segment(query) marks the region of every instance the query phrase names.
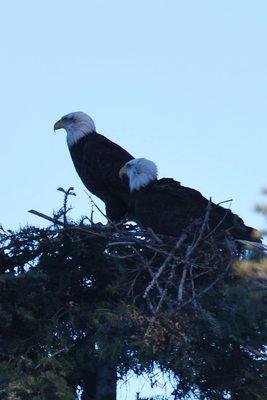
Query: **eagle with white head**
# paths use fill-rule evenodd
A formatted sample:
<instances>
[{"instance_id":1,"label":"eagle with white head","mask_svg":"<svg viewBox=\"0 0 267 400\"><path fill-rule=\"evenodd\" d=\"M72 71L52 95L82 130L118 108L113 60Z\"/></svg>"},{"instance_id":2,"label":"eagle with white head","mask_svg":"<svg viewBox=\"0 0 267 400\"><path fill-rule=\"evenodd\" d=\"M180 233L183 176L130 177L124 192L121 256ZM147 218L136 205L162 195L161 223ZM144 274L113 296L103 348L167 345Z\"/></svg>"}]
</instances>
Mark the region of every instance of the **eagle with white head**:
<instances>
[{"instance_id":1,"label":"eagle with white head","mask_svg":"<svg viewBox=\"0 0 267 400\"><path fill-rule=\"evenodd\" d=\"M96 128L93 119L83 112L73 112L64 116L54 124L54 130L65 129L67 136L67 144L76 170L82 181L88 190L99 198L105 203L106 209L106 214L109 220L116 222L121 221L125 216L128 209L129 197L130 191L127 183L119 179L119 171L125 163L133 159L132 155L121 147L104 136L96 132Z\"/></svg>"},{"instance_id":2,"label":"eagle with white head","mask_svg":"<svg viewBox=\"0 0 267 400\"><path fill-rule=\"evenodd\" d=\"M237 215L219 205L210 202L197 190L183 186L178 182L170 178L165 178L157 179L157 167L155 163L144 158L129 160L120 170L119 174L121 178L126 175L129 180L129 186L131 193L131 209L135 220L141 224L144 228L152 228L155 233L169 235L179 237L193 221L204 219L207 212L208 207L210 207L209 219L207 225L207 230L226 235L230 235L240 242L246 244L251 244L261 249L265 249L265 247L261 242L260 233L255 229L245 225L244 221Z\"/></svg>"}]
</instances>

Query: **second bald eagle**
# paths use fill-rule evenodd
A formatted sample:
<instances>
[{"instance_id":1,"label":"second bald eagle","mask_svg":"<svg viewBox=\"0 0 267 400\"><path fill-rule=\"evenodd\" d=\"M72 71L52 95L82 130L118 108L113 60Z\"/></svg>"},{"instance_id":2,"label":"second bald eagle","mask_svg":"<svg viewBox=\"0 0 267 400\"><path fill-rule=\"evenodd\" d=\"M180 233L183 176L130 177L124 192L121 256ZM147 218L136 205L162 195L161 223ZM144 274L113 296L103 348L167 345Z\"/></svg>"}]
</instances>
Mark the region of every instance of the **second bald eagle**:
<instances>
[{"instance_id":1,"label":"second bald eagle","mask_svg":"<svg viewBox=\"0 0 267 400\"><path fill-rule=\"evenodd\" d=\"M54 130L64 128L67 133L67 142L74 165L82 181L88 190L98 197L105 203L106 209L106 214L109 219L116 222L122 220L127 212L129 199L129 186L119 178L119 170L124 164L133 158L128 152L121 147L104 136L97 133L93 120L86 114L82 112L74 112L64 116L54 124Z\"/></svg>"},{"instance_id":2,"label":"second bald eagle","mask_svg":"<svg viewBox=\"0 0 267 400\"><path fill-rule=\"evenodd\" d=\"M138 222L145 228L152 228L155 233L176 236L180 236L183 232L192 222L203 221L210 205L210 210L207 227L210 232L215 230L221 234L229 234L234 238L240 241L252 242L256 241L260 243L259 232L252 228L245 225L243 221L240 217L228 210L207 200L201 193L196 190L183 186L178 182L173 179L167 178L157 179L157 168L155 163L144 158L129 160L119 172L121 177L127 175L129 179L129 185L131 193L131 208L134 215L134 219Z\"/></svg>"}]
</instances>

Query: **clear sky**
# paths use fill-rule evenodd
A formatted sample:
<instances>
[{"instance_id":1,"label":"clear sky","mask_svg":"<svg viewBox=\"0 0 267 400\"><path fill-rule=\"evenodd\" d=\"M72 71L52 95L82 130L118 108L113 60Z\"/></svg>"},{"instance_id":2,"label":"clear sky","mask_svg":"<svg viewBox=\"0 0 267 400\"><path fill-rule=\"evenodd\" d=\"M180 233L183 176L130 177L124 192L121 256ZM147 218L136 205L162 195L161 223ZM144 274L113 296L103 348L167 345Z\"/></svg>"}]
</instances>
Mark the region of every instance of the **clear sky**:
<instances>
[{"instance_id":1,"label":"clear sky","mask_svg":"<svg viewBox=\"0 0 267 400\"><path fill-rule=\"evenodd\" d=\"M49 214L61 204L61 196L55 188L74 186L78 195L73 202L75 218L91 209L87 197L72 164L66 144L64 131L53 134L53 123L63 115L72 111L84 111L94 118L98 131L124 147L136 157L146 157L156 162L161 176L174 177L185 185L196 188L216 202L233 198L232 208L250 225L260 228L264 225L263 219L254 212L255 203L263 201L260 191L267 183L266 159L267 61L266 43L267 39L267 1L251 0L187 0L110 0L42 1L25 0L2 2L0 19L1 55L0 71L1 135L0 159L1 181L1 211L0 222L7 228L27 223L44 224L35 217L28 214L26 210L33 208Z\"/></svg>"}]
</instances>

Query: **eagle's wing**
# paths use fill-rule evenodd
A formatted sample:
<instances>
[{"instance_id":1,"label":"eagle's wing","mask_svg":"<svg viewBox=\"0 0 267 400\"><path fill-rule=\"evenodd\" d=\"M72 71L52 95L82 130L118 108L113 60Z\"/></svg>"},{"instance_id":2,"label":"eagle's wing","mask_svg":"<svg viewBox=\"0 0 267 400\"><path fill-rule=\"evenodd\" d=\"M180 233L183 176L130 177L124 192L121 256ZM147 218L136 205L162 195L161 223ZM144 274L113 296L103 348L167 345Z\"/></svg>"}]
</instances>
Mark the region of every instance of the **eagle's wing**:
<instances>
[{"instance_id":1,"label":"eagle's wing","mask_svg":"<svg viewBox=\"0 0 267 400\"><path fill-rule=\"evenodd\" d=\"M169 178L163 178L156 182L153 189L157 191L159 197L161 197L163 202L165 201L169 206L172 210L169 210L170 215L173 214L173 217L178 221L178 220L183 224L187 222L190 223L194 218L198 218L205 213L208 205L208 200L197 190L182 186L181 184L173 179Z\"/></svg>"},{"instance_id":2,"label":"eagle's wing","mask_svg":"<svg viewBox=\"0 0 267 400\"><path fill-rule=\"evenodd\" d=\"M127 210L129 199L129 188L127 182L120 181L119 172L120 168L127 162L133 158L128 152L118 145L101 135L97 134L91 134L90 140L85 143L83 151L83 156L81 168L81 174L85 177L89 177L90 183L90 190L105 202L107 215L112 220L119 220L123 218Z\"/></svg>"},{"instance_id":3,"label":"eagle's wing","mask_svg":"<svg viewBox=\"0 0 267 400\"><path fill-rule=\"evenodd\" d=\"M198 191L194 189L180 185L180 183L168 178L163 178L157 182L157 190L164 192L166 197L168 195L169 204L172 204L173 210L173 216L178 220L189 223L195 219L199 218L204 219L208 209L209 201ZM210 207L210 213L208 217L208 225L210 229L218 229L222 232L228 232L238 239L253 240L257 237L260 243L260 236L257 231L250 227L245 225L244 220L230 210L211 202Z\"/></svg>"}]
</instances>

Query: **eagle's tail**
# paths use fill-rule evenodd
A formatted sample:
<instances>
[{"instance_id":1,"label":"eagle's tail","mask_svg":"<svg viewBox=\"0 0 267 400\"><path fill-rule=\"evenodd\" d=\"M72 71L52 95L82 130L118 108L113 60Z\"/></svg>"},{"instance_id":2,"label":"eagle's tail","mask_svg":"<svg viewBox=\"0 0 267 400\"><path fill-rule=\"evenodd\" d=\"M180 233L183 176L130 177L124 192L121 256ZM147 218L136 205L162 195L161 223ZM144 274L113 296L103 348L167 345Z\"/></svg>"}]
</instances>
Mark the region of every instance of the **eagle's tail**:
<instances>
[{"instance_id":1,"label":"eagle's tail","mask_svg":"<svg viewBox=\"0 0 267 400\"><path fill-rule=\"evenodd\" d=\"M252 247L259 249L265 252L267 252L267 246L264 244L259 242L244 240L236 240L240 243L244 244L245 246Z\"/></svg>"}]
</instances>

